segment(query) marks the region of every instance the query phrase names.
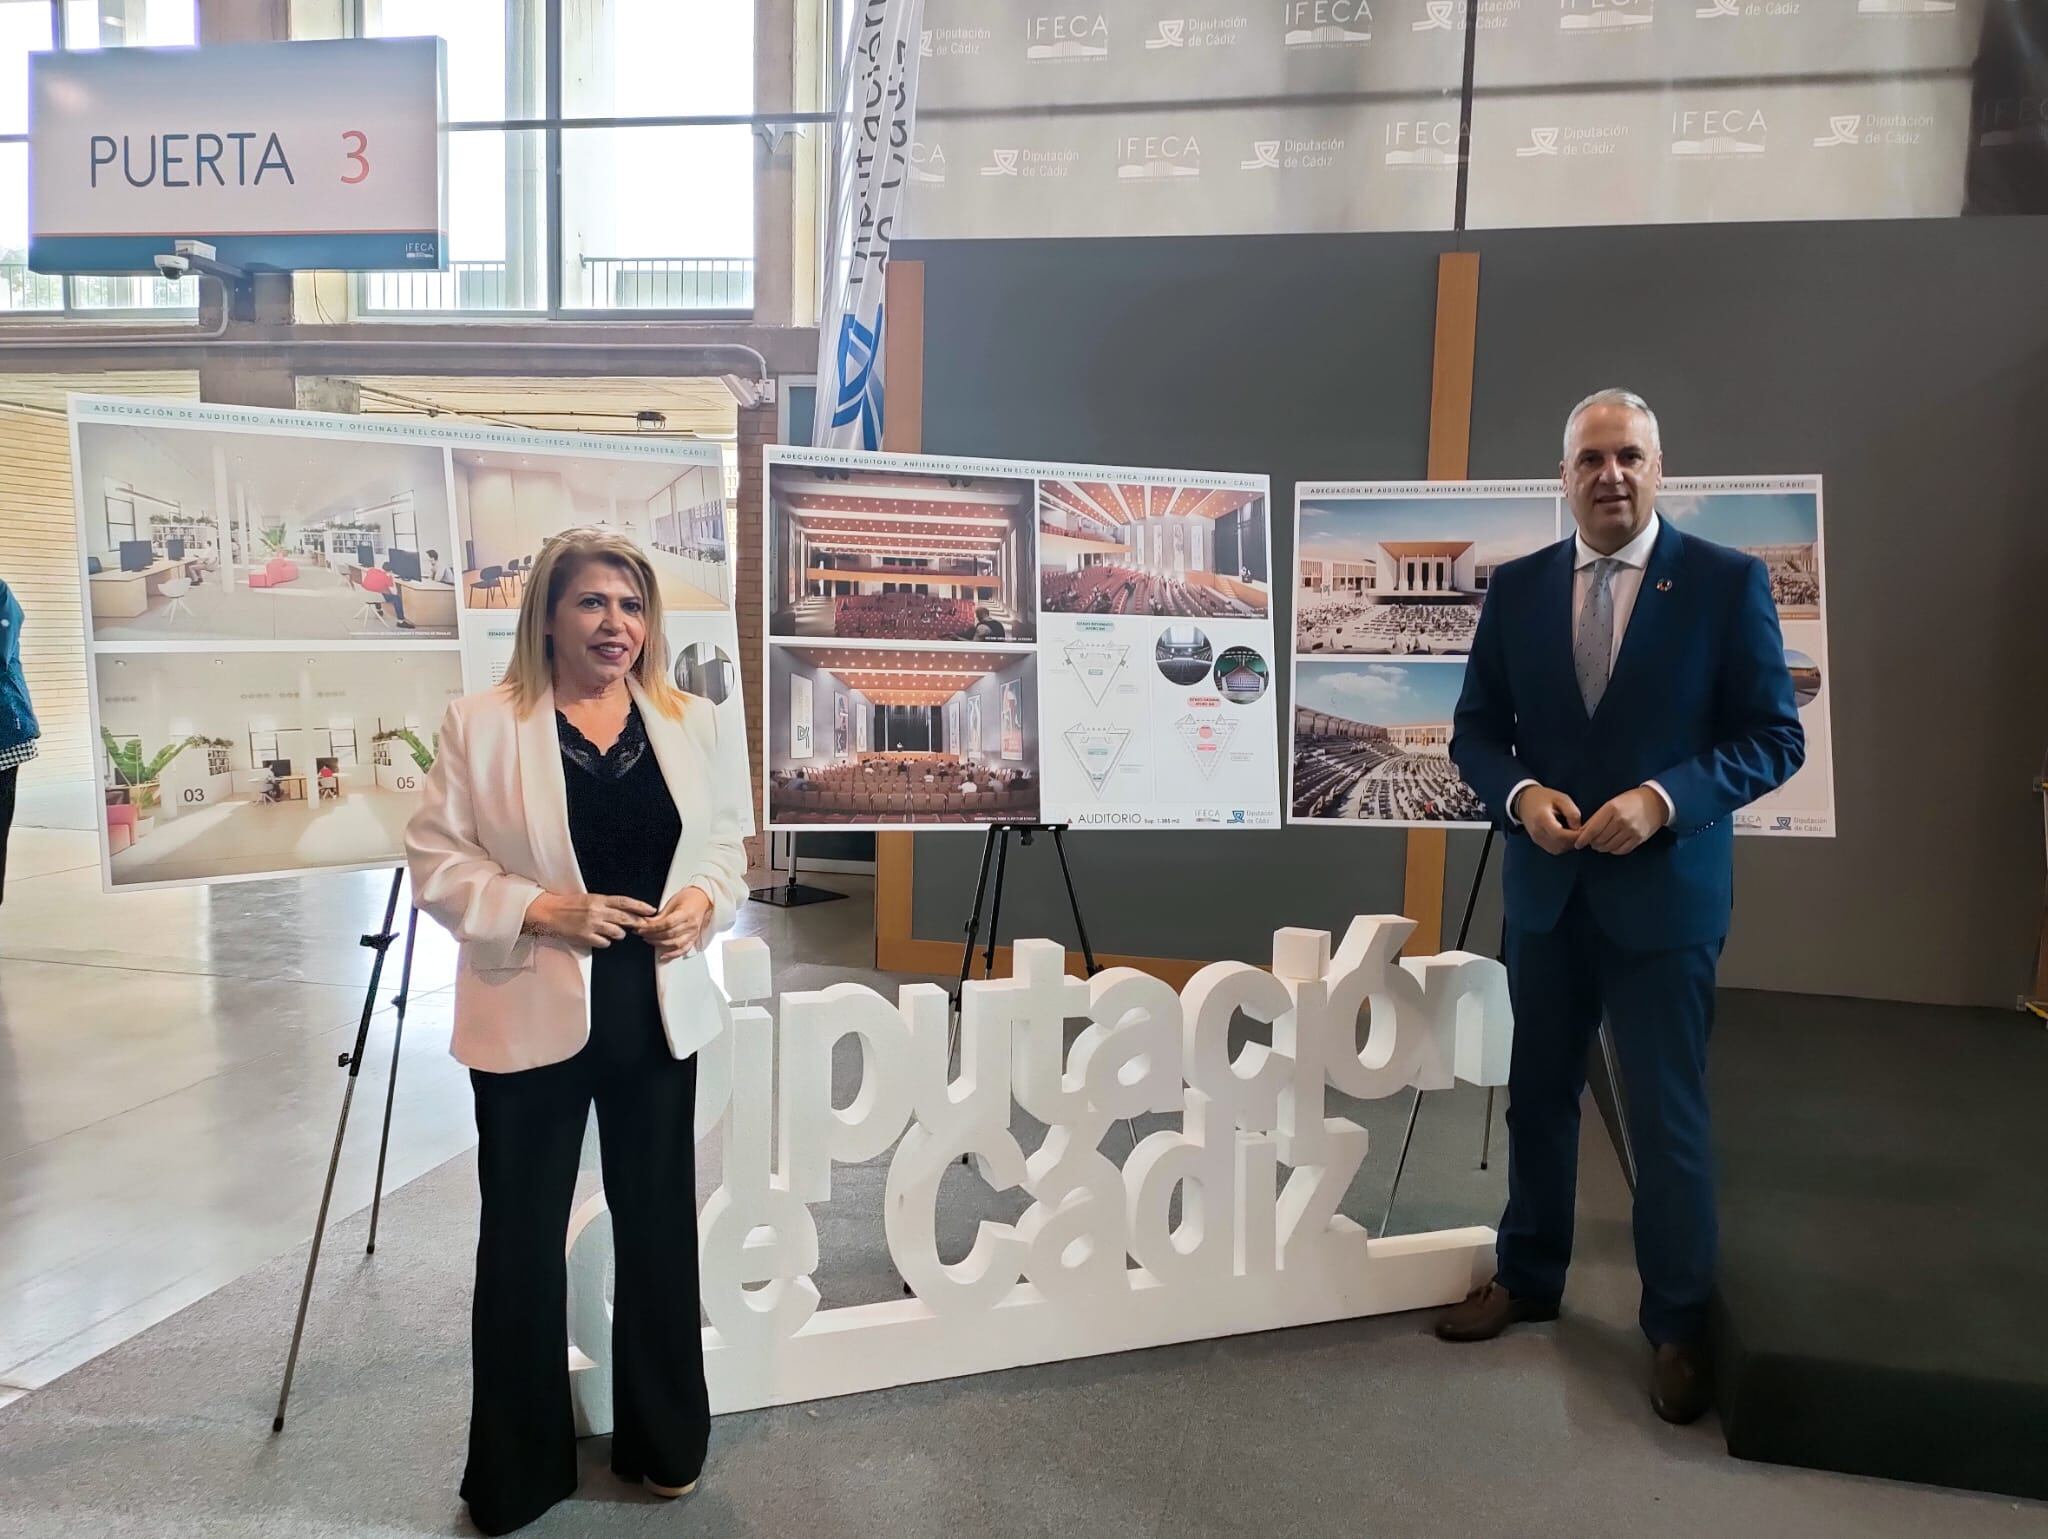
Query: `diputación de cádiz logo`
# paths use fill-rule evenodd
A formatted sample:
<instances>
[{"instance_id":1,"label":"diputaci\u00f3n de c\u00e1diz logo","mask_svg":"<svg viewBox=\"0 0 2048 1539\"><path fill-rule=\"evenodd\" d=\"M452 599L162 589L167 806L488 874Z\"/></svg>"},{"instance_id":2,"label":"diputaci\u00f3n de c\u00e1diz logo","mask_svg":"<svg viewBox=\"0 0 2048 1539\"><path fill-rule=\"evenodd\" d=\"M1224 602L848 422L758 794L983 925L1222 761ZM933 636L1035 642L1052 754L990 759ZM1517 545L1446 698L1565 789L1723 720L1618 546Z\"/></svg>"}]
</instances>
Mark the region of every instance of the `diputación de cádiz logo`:
<instances>
[{"instance_id":1,"label":"diputaci\u00f3n de c\u00e1diz logo","mask_svg":"<svg viewBox=\"0 0 2048 1539\"><path fill-rule=\"evenodd\" d=\"M1425 15L1411 24L1411 30L1417 32L1440 31L1454 32L1458 30L1459 0L1427 0Z\"/></svg>"}]
</instances>

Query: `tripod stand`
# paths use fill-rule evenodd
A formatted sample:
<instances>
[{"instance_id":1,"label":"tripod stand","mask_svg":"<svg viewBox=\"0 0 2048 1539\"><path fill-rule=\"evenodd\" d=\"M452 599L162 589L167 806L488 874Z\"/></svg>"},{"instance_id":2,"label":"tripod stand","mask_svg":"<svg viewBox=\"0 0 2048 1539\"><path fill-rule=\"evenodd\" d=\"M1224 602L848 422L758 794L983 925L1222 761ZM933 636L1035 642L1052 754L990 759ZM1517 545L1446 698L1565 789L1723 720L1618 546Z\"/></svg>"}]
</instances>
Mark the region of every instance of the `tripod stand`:
<instances>
[{"instance_id":1,"label":"tripod stand","mask_svg":"<svg viewBox=\"0 0 2048 1539\"><path fill-rule=\"evenodd\" d=\"M290 1347L272 1429L275 1434L283 1428L347 1126L386 956L397 935L392 928L405 871L401 868L393 871L380 930L360 937L360 944L375 953L352 1051L338 1056L338 1065L349 1070L315 1225ZM405 931L398 991L394 998L395 1030L366 1254L374 1254L393 1110L399 1054L401 1050L418 919L417 907L409 908Z\"/></svg>"},{"instance_id":2,"label":"tripod stand","mask_svg":"<svg viewBox=\"0 0 2048 1539\"><path fill-rule=\"evenodd\" d=\"M1621 1090L1620 1072L1612 1037L1603 1019L1596 1032L1601 1054L1601 1089L1614 1115L1613 1131L1626 1182L1633 1191L1636 1180L1636 1163ZM1414 1094L1379 1234L1387 1235L1425 1091L1417 1090ZM1497 830L1489 824L1472 879L1454 950L1464 950ZM1497 1088L1487 1087L1480 1170L1489 1167L1491 1128Z\"/></svg>"},{"instance_id":3,"label":"tripod stand","mask_svg":"<svg viewBox=\"0 0 2048 1539\"><path fill-rule=\"evenodd\" d=\"M975 897L966 931L958 986L953 994L953 1009L957 1020L963 989L971 974L974 950L980 937L983 908L991 890L990 877L992 857L994 861L993 895L983 962L983 977L993 976L997 932L1010 836L1015 832L1027 848L1037 833L1050 833L1056 849L1088 977L1092 977L1099 971L1082 916L1063 842L1064 825L1028 824L995 824L990 826L985 837Z\"/></svg>"},{"instance_id":4,"label":"tripod stand","mask_svg":"<svg viewBox=\"0 0 2048 1539\"><path fill-rule=\"evenodd\" d=\"M1064 825L1030 824L991 824L985 838L974 902L966 929L959 980L952 997L952 1016L948 1055L949 1066L956 1060L960 1029L959 1016L964 990L971 974L975 947L980 937L984 902L991 897L991 859L994 864L993 898L989 905L989 918L982 972L985 978L993 975L1002 893L1007 867L1007 854L1011 833L1018 834L1021 846L1029 847L1037 833L1050 833L1057 852L1075 927L1084 958L1085 976L1092 978L1100 971L1087 932L1063 842ZM1134 1123L1126 1117L1125 1126L1134 1148L1138 1142Z\"/></svg>"}]
</instances>

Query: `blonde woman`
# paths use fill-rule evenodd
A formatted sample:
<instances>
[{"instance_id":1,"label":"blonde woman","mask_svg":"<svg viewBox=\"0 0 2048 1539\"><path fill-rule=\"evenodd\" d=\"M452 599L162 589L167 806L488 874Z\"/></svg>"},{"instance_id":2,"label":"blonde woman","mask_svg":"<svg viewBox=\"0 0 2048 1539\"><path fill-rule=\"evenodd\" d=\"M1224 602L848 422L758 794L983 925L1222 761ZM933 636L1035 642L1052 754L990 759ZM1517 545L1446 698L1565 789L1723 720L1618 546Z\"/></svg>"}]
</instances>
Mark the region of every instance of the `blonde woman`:
<instances>
[{"instance_id":1,"label":"blonde woman","mask_svg":"<svg viewBox=\"0 0 2048 1539\"><path fill-rule=\"evenodd\" d=\"M605 1190L615 1230L613 1471L671 1498L692 1489L705 1459L709 1417L700 1346L693 1131L697 1053L727 1020L702 950L746 897L741 831L748 798L743 742L721 741L713 705L667 684L658 583L644 553L616 532L573 529L546 545L524 588L511 667L498 688L454 702L407 843L416 902L460 941L452 1053L472 1070L482 1205L472 1330L473 1400L463 1497L483 1533L503 1534L534 1520L578 1485L567 1355L564 1243L588 1109L597 1108Z\"/></svg>"}]
</instances>

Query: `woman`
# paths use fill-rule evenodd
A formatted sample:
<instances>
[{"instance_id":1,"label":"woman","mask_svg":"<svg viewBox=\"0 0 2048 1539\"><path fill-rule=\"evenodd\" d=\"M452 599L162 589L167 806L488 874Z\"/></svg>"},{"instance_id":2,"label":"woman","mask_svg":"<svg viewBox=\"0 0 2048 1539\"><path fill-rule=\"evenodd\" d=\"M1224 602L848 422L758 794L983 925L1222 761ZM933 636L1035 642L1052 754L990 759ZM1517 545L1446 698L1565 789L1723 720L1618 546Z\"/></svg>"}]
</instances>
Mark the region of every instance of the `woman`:
<instances>
[{"instance_id":1,"label":"woman","mask_svg":"<svg viewBox=\"0 0 2048 1539\"><path fill-rule=\"evenodd\" d=\"M0 900L4 900L4 889L8 839L14 815L19 767L38 755L40 728L32 707L20 658L20 637L25 613L8 585L0 579Z\"/></svg>"},{"instance_id":2,"label":"woman","mask_svg":"<svg viewBox=\"0 0 2048 1539\"><path fill-rule=\"evenodd\" d=\"M506 1533L538 1517L578 1484L567 1356L564 1244L587 1113L594 1100L615 1243L613 1471L671 1498L692 1490L704 1460L710 1419L700 1348L693 1128L697 1050L715 1037L727 1016L702 950L746 897L741 829L748 797L743 742L721 741L713 706L668 684L657 582L645 555L613 531L579 528L545 547L522 596L512 663L500 686L450 706L421 805L406 832L416 902L460 940L452 1053L473 1071L482 1208L472 1332L473 1398L464 1498L484 1533Z\"/></svg>"}]
</instances>

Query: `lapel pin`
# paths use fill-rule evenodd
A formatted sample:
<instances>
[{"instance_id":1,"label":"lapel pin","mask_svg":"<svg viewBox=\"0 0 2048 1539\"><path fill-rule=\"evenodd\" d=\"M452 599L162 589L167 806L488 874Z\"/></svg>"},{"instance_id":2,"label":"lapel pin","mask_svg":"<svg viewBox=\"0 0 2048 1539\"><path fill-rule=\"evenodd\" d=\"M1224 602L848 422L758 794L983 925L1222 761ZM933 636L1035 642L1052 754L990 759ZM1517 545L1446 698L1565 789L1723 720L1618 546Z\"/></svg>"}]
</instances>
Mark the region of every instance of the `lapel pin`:
<instances>
[{"instance_id":1,"label":"lapel pin","mask_svg":"<svg viewBox=\"0 0 2048 1539\"><path fill-rule=\"evenodd\" d=\"M1656 585L1657 592L1668 592L1672 590L1673 584L1671 580L1667 578L1659 581Z\"/></svg>"}]
</instances>

